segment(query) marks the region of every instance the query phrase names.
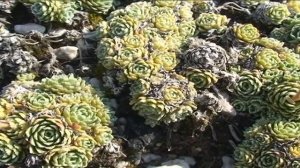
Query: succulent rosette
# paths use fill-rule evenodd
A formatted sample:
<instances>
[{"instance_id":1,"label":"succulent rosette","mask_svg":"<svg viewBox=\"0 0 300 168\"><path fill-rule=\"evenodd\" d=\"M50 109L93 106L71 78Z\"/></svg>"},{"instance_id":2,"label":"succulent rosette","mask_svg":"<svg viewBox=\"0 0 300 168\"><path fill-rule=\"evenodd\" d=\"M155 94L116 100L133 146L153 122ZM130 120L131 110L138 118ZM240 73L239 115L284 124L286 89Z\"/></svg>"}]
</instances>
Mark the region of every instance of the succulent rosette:
<instances>
[{"instance_id":1,"label":"succulent rosette","mask_svg":"<svg viewBox=\"0 0 300 168\"><path fill-rule=\"evenodd\" d=\"M22 148L18 145L14 143L11 139L4 134L2 133L0 133L0 164L1 166L6 165L10 165L14 164L18 162L22 159Z\"/></svg>"},{"instance_id":2,"label":"succulent rosette","mask_svg":"<svg viewBox=\"0 0 300 168\"><path fill-rule=\"evenodd\" d=\"M73 143L76 147L81 147L89 151L91 151L95 148L97 143L92 136L91 136L87 134L83 133L83 134L78 135L74 138Z\"/></svg>"},{"instance_id":3,"label":"succulent rosette","mask_svg":"<svg viewBox=\"0 0 300 168\"><path fill-rule=\"evenodd\" d=\"M89 11L100 14L105 14L112 8L114 4L114 0L80 0L80 4L82 8L88 11Z\"/></svg>"},{"instance_id":4,"label":"succulent rosette","mask_svg":"<svg viewBox=\"0 0 300 168\"><path fill-rule=\"evenodd\" d=\"M92 160L92 154L88 151L83 148L72 146L68 146L61 148L57 148L53 149L46 154L45 160L49 166L50 165L56 167L87 167L88 163Z\"/></svg>"},{"instance_id":5,"label":"succulent rosette","mask_svg":"<svg viewBox=\"0 0 300 168\"><path fill-rule=\"evenodd\" d=\"M300 110L300 104L291 99L294 96L300 91L300 84L295 82L284 82L273 87L273 88L269 94L268 95L268 100L271 104L278 112L286 117L294 117L299 118Z\"/></svg>"},{"instance_id":6,"label":"succulent rosette","mask_svg":"<svg viewBox=\"0 0 300 168\"><path fill-rule=\"evenodd\" d=\"M121 38L127 35L131 35L133 32L137 23L135 22L137 22L134 18L126 17L115 17L108 21L109 31L110 35L113 37L119 37Z\"/></svg>"},{"instance_id":7,"label":"succulent rosette","mask_svg":"<svg viewBox=\"0 0 300 168\"><path fill-rule=\"evenodd\" d=\"M288 0L287 5L290 10L291 11L295 13L300 13L300 2L297 0Z\"/></svg>"},{"instance_id":8,"label":"succulent rosette","mask_svg":"<svg viewBox=\"0 0 300 168\"><path fill-rule=\"evenodd\" d=\"M275 168L279 168L286 167L288 163L286 161L283 157L284 153L279 151L273 150L269 150L271 151L264 151L256 158L255 163L258 167Z\"/></svg>"},{"instance_id":9,"label":"succulent rosette","mask_svg":"<svg viewBox=\"0 0 300 168\"><path fill-rule=\"evenodd\" d=\"M14 108L13 104L10 103L4 99L0 99L0 119L4 119L8 117L7 116L14 110Z\"/></svg>"},{"instance_id":10,"label":"succulent rosette","mask_svg":"<svg viewBox=\"0 0 300 168\"><path fill-rule=\"evenodd\" d=\"M244 148L241 147L239 148L238 149L234 151L234 159L239 161L238 162L236 165L237 166L247 166L252 165L252 164L254 160L254 154L250 151Z\"/></svg>"},{"instance_id":11,"label":"succulent rosette","mask_svg":"<svg viewBox=\"0 0 300 168\"><path fill-rule=\"evenodd\" d=\"M260 39L256 41L256 45L257 44L266 48L267 48L275 50L283 50L283 48L284 42L282 42L278 40L273 38L264 37L260 38Z\"/></svg>"},{"instance_id":12,"label":"succulent rosette","mask_svg":"<svg viewBox=\"0 0 300 168\"><path fill-rule=\"evenodd\" d=\"M151 126L158 125L162 123L169 124L169 123L179 121L183 119L187 116L191 114L196 107L195 104L194 99L196 95L196 91L192 83L188 82L188 80L182 76L175 73L162 72L152 76L148 79L140 80L135 82L131 87L131 91L132 99L130 103L133 105L133 109L137 111L139 115L145 118L145 123Z\"/></svg>"},{"instance_id":13,"label":"succulent rosette","mask_svg":"<svg viewBox=\"0 0 300 168\"><path fill-rule=\"evenodd\" d=\"M285 73L285 72L279 69L267 69L263 72L262 77L262 78L265 83L275 83L273 82L277 83L281 81L282 81L283 77Z\"/></svg>"},{"instance_id":14,"label":"succulent rosette","mask_svg":"<svg viewBox=\"0 0 300 168\"><path fill-rule=\"evenodd\" d=\"M289 31L286 27L281 27L277 28L274 28L270 33L270 37L281 41L286 41L287 37L288 37Z\"/></svg>"},{"instance_id":15,"label":"succulent rosette","mask_svg":"<svg viewBox=\"0 0 300 168\"><path fill-rule=\"evenodd\" d=\"M180 4L181 1L179 0L168 1L162 0L154 0L154 4L161 7L175 7L175 6Z\"/></svg>"},{"instance_id":16,"label":"succulent rosette","mask_svg":"<svg viewBox=\"0 0 300 168\"><path fill-rule=\"evenodd\" d=\"M56 21L64 23L69 23L71 22L75 12L75 4L73 1L67 0L54 0L50 1L44 0L40 0L36 2L31 6L32 13L39 19L39 20L48 22L52 21Z\"/></svg>"},{"instance_id":17,"label":"succulent rosette","mask_svg":"<svg viewBox=\"0 0 300 168\"><path fill-rule=\"evenodd\" d=\"M236 84L235 88L235 92L238 96L245 97L256 96L260 94L262 85L263 85L262 81L260 81L260 74L256 72L248 72L246 71L241 74L239 79Z\"/></svg>"},{"instance_id":18,"label":"succulent rosette","mask_svg":"<svg viewBox=\"0 0 300 168\"><path fill-rule=\"evenodd\" d=\"M54 116L44 115L45 116L40 116L34 119L33 119L28 128L26 131L26 139L29 143L29 149L30 153L39 155L44 154L50 150L60 146L67 145L71 143L71 139L72 131L68 129L66 124L59 118L55 118Z\"/></svg>"},{"instance_id":19,"label":"succulent rosette","mask_svg":"<svg viewBox=\"0 0 300 168\"><path fill-rule=\"evenodd\" d=\"M124 73L126 77L130 80L136 80L142 78L147 78L149 77L156 72L157 72L158 69L157 64L154 63L150 61L147 61L147 62L141 59L138 59L133 62L129 63L127 67L124 69Z\"/></svg>"},{"instance_id":20,"label":"succulent rosette","mask_svg":"<svg viewBox=\"0 0 300 168\"><path fill-rule=\"evenodd\" d=\"M218 76L214 74L209 70L197 69L192 68L188 68L187 70L183 72L183 75L189 79L189 81L193 82L195 84L195 88L197 89L201 89L208 88L214 85L218 80Z\"/></svg>"},{"instance_id":21,"label":"succulent rosette","mask_svg":"<svg viewBox=\"0 0 300 168\"><path fill-rule=\"evenodd\" d=\"M173 70L176 66L178 62L177 57L176 59L176 54L175 52L159 51L153 51L155 52L151 53L151 56L153 60L153 62L161 66L161 68L162 68L168 71Z\"/></svg>"},{"instance_id":22,"label":"succulent rosette","mask_svg":"<svg viewBox=\"0 0 300 168\"><path fill-rule=\"evenodd\" d=\"M154 27L158 29L161 32L167 32L176 30L177 27L176 22L177 20L175 15L172 11L172 9L164 8L163 8L159 10L156 16L154 16L153 21Z\"/></svg>"},{"instance_id":23,"label":"succulent rosette","mask_svg":"<svg viewBox=\"0 0 300 168\"><path fill-rule=\"evenodd\" d=\"M263 3L258 6L254 14L254 18L261 22L262 24L269 25L279 25L281 24L283 20L287 19L291 14L289 10L287 5L282 3L275 2L271 2L269 3Z\"/></svg>"},{"instance_id":24,"label":"succulent rosette","mask_svg":"<svg viewBox=\"0 0 300 168\"><path fill-rule=\"evenodd\" d=\"M39 112L45 110L53 108L53 107L55 104L55 96L54 94L50 94L43 92L30 92L24 96L24 103L28 108L30 110L35 112Z\"/></svg>"},{"instance_id":25,"label":"succulent rosette","mask_svg":"<svg viewBox=\"0 0 300 168\"><path fill-rule=\"evenodd\" d=\"M200 1L193 1L193 9L192 9L194 13L195 13L197 17L202 13L209 13L214 11L214 7L217 5L213 2L215 1L207 0L202 0Z\"/></svg>"},{"instance_id":26,"label":"succulent rosette","mask_svg":"<svg viewBox=\"0 0 300 168\"><path fill-rule=\"evenodd\" d=\"M289 43L294 43L298 44L300 41L300 24L297 24L295 25L290 29L289 34L287 40Z\"/></svg>"},{"instance_id":27,"label":"succulent rosette","mask_svg":"<svg viewBox=\"0 0 300 168\"><path fill-rule=\"evenodd\" d=\"M300 124L296 122L282 121L276 121L274 122L267 125L267 126L270 133L276 140L281 141L292 141L298 138L299 138L300 128Z\"/></svg>"},{"instance_id":28,"label":"succulent rosette","mask_svg":"<svg viewBox=\"0 0 300 168\"><path fill-rule=\"evenodd\" d=\"M93 135L92 135L97 144L98 145L102 145L100 146L108 144L113 139L112 130L112 129L106 126L98 125L93 128Z\"/></svg>"},{"instance_id":29,"label":"succulent rosette","mask_svg":"<svg viewBox=\"0 0 300 168\"><path fill-rule=\"evenodd\" d=\"M279 53L273 50L268 48L265 48L261 50L256 54L256 66L261 69L274 69L279 68L281 61L279 57Z\"/></svg>"},{"instance_id":30,"label":"succulent rosette","mask_svg":"<svg viewBox=\"0 0 300 168\"><path fill-rule=\"evenodd\" d=\"M196 24L199 31L200 32L208 32L215 31L219 33L223 32L227 27L228 22L229 24L229 19L224 15L217 14L213 13L201 13L197 19L196 20Z\"/></svg>"},{"instance_id":31,"label":"succulent rosette","mask_svg":"<svg viewBox=\"0 0 300 168\"><path fill-rule=\"evenodd\" d=\"M26 129L28 128L28 122L29 114L26 112L15 112L8 117L4 123L8 126L0 130L4 133L11 139L17 142L24 141L23 137L24 137Z\"/></svg>"},{"instance_id":32,"label":"succulent rosette","mask_svg":"<svg viewBox=\"0 0 300 168\"><path fill-rule=\"evenodd\" d=\"M236 24L235 26L234 24L233 30L235 37L239 40L248 43L253 43L260 38L260 33L258 29L251 24Z\"/></svg>"}]
</instances>

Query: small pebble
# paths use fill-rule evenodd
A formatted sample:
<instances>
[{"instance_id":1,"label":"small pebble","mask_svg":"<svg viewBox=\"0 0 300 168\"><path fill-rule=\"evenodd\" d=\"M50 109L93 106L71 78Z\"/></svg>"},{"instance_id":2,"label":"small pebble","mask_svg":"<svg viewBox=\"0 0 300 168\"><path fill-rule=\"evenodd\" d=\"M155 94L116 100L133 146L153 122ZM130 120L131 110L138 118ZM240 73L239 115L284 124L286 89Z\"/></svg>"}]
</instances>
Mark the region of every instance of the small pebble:
<instances>
[{"instance_id":1,"label":"small pebble","mask_svg":"<svg viewBox=\"0 0 300 168\"><path fill-rule=\"evenodd\" d=\"M181 159L188 163L190 166L194 166L196 163L195 159L193 157L185 156L180 156L179 159Z\"/></svg>"},{"instance_id":2,"label":"small pebble","mask_svg":"<svg viewBox=\"0 0 300 168\"><path fill-rule=\"evenodd\" d=\"M143 154L142 157L143 162L148 163L152 161L161 159L161 156L149 153L145 154Z\"/></svg>"},{"instance_id":3,"label":"small pebble","mask_svg":"<svg viewBox=\"0 0 300 168\"><path fill-rule=\"evenodd\" d=\"M56 55L58 59L68 60L72 60L76 58L78 56L78 52L79 52L78 48L74 46L65 46L58 48L54 50L54 52Z\"/></svg>"},{"instance_id":4,"label":"small pebble","mask_svg":"<svg viewBox=\"0 0 300 168\"><path fill-rule=\"evenodd\" d=\"M180 159L174 159L176 160L172 160L162 163L161 166L149 166L146 168L190 168L189 164L185 161Z\"/></svg>"},{"instance_id":5,"label":"small pebble","mask_svg":"<svg viewBox=\"0 0 300 168\"><path fill-rule=\"evenodd\" d=\"M19 25L15 25L14 27L14 31L17 33L25 35L33 31L38 31L36 32L44 33L46 29L44 26L37 24L33 23L29 23L27 24Z\"/></svg>"},{"instance_id":6,"label":"small pebble","mask_svg":"<svg viewBox=\"0 0 300 168\"><path fill-rule=\"evenodd\" d=\"M223 156L222 159L223 164L221 168L234 168L234 162L232 158L227 156Z\"/></svg>"}]
</instances>

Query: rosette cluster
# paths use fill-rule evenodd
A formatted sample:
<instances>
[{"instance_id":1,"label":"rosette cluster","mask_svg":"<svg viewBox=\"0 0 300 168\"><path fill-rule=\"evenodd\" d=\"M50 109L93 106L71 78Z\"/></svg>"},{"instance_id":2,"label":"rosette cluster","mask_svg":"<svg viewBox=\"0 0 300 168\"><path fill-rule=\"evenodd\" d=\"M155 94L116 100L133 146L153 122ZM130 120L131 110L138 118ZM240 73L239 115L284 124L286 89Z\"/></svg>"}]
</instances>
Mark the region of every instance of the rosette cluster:
<instances>
[{"instance_id":1,"label":"rosette cluster","mask_svg":"<svg viewBox=\"0 0 300 168\"><path fill-rule=\"evenodd\" d=\"M299 156L300 149L299 143L300 123L286 120L278 120L260 120L256 123L250 128L244 132L245 139L236 149L234 153L234 158L236 162L235 167L247 168L254 167L268 167L273 168L278 167L298 167L299 163L300 155Z\"/></svg>"},{"instance_id":2,"label":"rosette cluster","mask_svg":"<svg viewBox=\"0 0 300 168\"><path fill-rule=\"evenodd\" d=\"M151 126L154 126L163 123L168 124L172 122L176 122L184 119L188 116L192 114L197 107L194 101L195 96L196 97L197 93L194 87L194 83L190 82L184 77L173 72L162 72L145 79L141 79L137 80L132 84L130 89L131 91L130 93L132 97L130 104L133 105L133 109L137 111L139 115L145 117L145 123Z\"/></svg>"},{"instance_id":3,"label":"rosette cluster","mask_svg":"<svg viewBox=\"0 0 300 168\"><path fill-rule=\"evenodd\" d=\"M109 126L111 113L101 100L96 91L81 78L77 78L72 75L59 75L49 78L45 78L40 81L34 81L31 74L18 76L18 79L5 87L0 100L1 111L0 130L0 142L1 146L0 153L0 165L16 165L24 161L27 156L34 155L43 161L41 165L34 166L59 167L86 167L93 158L93 153L102 146L110 142L113 138L112 131Z\"/></svg>"},{"instance_id":4,"label":"rosette cluster","mask_svg":"<svg viewBox=\"0 0 300 168\"><path fill-rule=\"evenodd\" d=\"M116 70L122 73L119 82L148 78L160 69L168 71L173 70L178 63L177 54L181 47L189 37L194 35L196 29L196 25L193 19L191 9L193 5L187 2L175 1L154 1L153 3L149 2L139 2L130 4L123 9L116 10L110 14L106 21L100 23L99 31L101 38L96 52L99 59L100 64L108 70Z\"/></svg>"}]
</instances>

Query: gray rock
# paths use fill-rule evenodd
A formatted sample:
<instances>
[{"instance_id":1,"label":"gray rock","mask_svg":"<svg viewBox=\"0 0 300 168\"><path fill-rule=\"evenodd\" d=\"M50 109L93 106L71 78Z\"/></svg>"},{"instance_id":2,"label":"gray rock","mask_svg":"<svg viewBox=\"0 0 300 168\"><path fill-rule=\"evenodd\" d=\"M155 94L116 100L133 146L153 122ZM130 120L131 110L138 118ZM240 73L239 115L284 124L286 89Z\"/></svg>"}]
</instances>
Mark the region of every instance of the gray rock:
<instances>
[{"instance_id":1,"label":"gray rock","mask_svg":"<svg viewBox=\"0 0 300 168\"><path fill-rule=\"evenodd\" d=\"M69 60L69 61L74 59L78 56L79 50L77 47L73 46L64 46L59 48L58 48L54 50L54 52L56 55L58 59Z\"/></svg>"},{"instance_id":2,"label":"gray rock","mask_svg":"<svg viewBox=\"0 0 300 168\"><path fill-rule=\"evenodd\" d=\"M176 160L172 160L162 163L161 166L149 166L146 168L190 168L189 164L185 161L180 159L174 159Z\"/></svg>"},{"instance_id":3,"label":"gray rock","mask_svg":"<svg viewBox=\"0 0 300 168\"><path fill-rule=\"evenodd\" d=\"M196 163L195 159L193 157L185 156L180 156L179 159L183 160L191 166L194 166Z\"/></svg>"},{"instance_id":4,"label":"gray rock","mask_svg":"<svg viewBox=\"0 0 300 168\"><path fill-rule=\"evenodd\" d=\"M14 31L17 33L25 35L33 31L37 31L38 32L43 33L47 30L46 29L44 26L38 24L32 23L26 23L28 24L19 25L15 25L14 27Z\"/></svg>"},{"instance_id":5,"label":"gray rock","mask_svg":"<svg viewBox=\"0 0 300 168\"><path fill-rule=\"evenodd\" d=\"M142 155L142 160L146 163L148 163L152 161L161 159L161 156L149 153L145 154Z\"/></svg>"},{"instance_id":6,"label":"gray rock","mask_svg":"<svg viewBox=\"0 0 300 168\"><path fill-rule=\"evenodd\" d=\"M221 168L234 168L234 161L231 157L225 156L223 156L222 159L223 164Z\"/></svg>"}]
</instances>

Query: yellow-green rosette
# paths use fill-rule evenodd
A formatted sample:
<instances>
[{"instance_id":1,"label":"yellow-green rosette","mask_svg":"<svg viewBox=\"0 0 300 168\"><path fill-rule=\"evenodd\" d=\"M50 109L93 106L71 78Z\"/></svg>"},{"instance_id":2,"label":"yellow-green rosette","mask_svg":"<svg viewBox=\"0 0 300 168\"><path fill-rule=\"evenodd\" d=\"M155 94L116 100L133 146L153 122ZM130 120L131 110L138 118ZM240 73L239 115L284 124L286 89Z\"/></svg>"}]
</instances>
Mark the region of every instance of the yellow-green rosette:
<instances>
[{"instance_id":1,"label":"yellow-green rosette","mask_svg":"<svg viewBox=\"0 0 300 168\"><path fill-rule=\"evenodd\" d=\"M288 149L288 151L291 156L295 158L299 158L300 156L300 144L298 143L291 145Z\"/></svg>"},{"instance_id":2,"label":"yellow-green rosette","mask_svg":"<svg viewBox=\"0 0 300 168\"><path fill-rule=\"evenodd\" d=\"M262 151L259 156L255 159L255 164L257 167L270 168L280 168L287 167L288 164L284 157L284 153L280 151L276 150L271 150L267 151Z\"/></svg>"},{"instance_id":3,"label":"yellow-green rosette","mask_svg":"<svg viewBox=\"0 0 300 168\"><path fill-rule=\"evenodd\" d=\"M92 156L93 156L91 152L84 149L84 148L73 146L67 146L60 148L56 148L49 151L46 155L45 160L47 164L46 166L53 167L78 167L82 168L87 167L89 162L92 160Z\"/></svg>"},{"instance_id":4,"label":"yellow-green rosette","mask_svg":"<svg viewBox=\"0 0 300 168\"><path fill-rule=\"evenodd\" d=\"M116 41L110 38L102 38L98 45L97 49L96 50L97 57L101 60L100 61L106 58L106 57L113 56L117 53L116 49L115 49L118 45L118 41Z\"/></svg>"},{"instance_id":5,"label":"yellow-green rosette","mask_svg":"<svg viewBox=\"0 0 300 168\"><path fill-rule=\"evenodd\" d=\"M213 13L203 13L199 15L199 16L196 20L196 25L199 31L202 32L207 32L211 30L217 30L217 32L223 32L221 31L227 28L227 26L228 22L229 24L229 19L224 15L217 14Z\"/></svg>"},{"instance_id":6,"label":"yellow-green rosette","mask_svg":"<svg viewBox=\"0 0 300 168\"><path fill-rule=\"evenodd\" d=\"M180 4L180 0L174 0L170 1L162 0L155 0L154 3L156 6L165 7L167 7L174 8L175 6Z\"/></svg>"},{"instance_id":7,"label":"yellow-green rosette","mask_svg":"<svg viewBox=\"0 0 300 168\"><path fill-rule=\"evenodd\" d=\"M106 126L98 125L93 128L93 134L92 136L99 146L102 146L108 144L113 138L112 132L111 128L110 128Z\"/></svg>"},{"instance_id":8,"label":"yellow-green rosette","mask_svg":"<svg viewBox=\"0 0 300 168\"><path fill-rule=\"evenodd\" d=\"M131 85L130 90L130 94L131 94L133 98L137 98L139 96L143 95L147 95L150 90L150 82L146 80L141 79L134 81L135 82Z\"/></svg>"},{"instance_id":9,"label":"yellow-green rosette","mask_svg":"<svg viewBox=\"0 0 300 168\"><path fill-rule=\"evenodd\" d=\"M236 38L247 43L254 43L260 37L260 33L258 29L251 24L238 24L234 26L233 30Z\"/></svg>"},{"instance_id":10,"label":"yellow-green rosette","mask_svg":"<svg viewBox=\"0 0 300 168\"><path fill-rule=\"evenodd\" d=\"M115 66L119 68L123 68L127 66L128 66L128 64L132 62L136 59L140 59L145 55L147 54L146 50L143 48L131 48L123 47L116 56L112 57L111 61ZM106 65L105 67L107 67Z\"/></svg>"},{"instance_id":11,"label":"yellow-green rosette","mask_svg":"<svg viewBox=\"0 0 300 168\"><path fill-rule=\"evenodd\" d=\"M76 93L85 92L90 92L91 88L92 87L88 86L84 80L80 78L77 78L72 75L57 75L50 78L46 78L42 79L41 84L41 88L46 91L47 91L60 95Z\"/></svg>"},{"instance_id":12,"label":"yellow-green rosette","mask_svg":"<svg viewBox=\"0 0 300 168\"><path fill-rule=\"evenodd\" d=\"M134 35L129 35L124 37L122 42L124 46L126 46L128 48L138 48L145 47L148 42L148 39L142 34L138 34Z\"/></svg>"},{"instance_id":13,"label":"yellow-green rosette","mask_svg":"<svg viewBox=\"0 0 300 168\"><path fill-rule=\"evenodd\" d=\"M247 149L242 147L238 147L234 152L234 158L236 162L237 165L240 166L248 167L248 166L252 165L252 164L254 160L254 156L255 157L253 153Z\"/></svg>"},{"instance_id":14,"label":"yellow-green rosette","mask_svg":"<svg viewBox=\"0 0 300 168\"><path fill-rule=\"evenodd\" d=\"M164 86L162 93L164 102L166 102L168 104L175 104L182 103L182 101L186 99L186 98L183 92L182 92L180 87L174 86L166 86L165 88Z\"/></svg>"},{"instance_id":15,"label":"yellow-green rosette","mask_svg":"<svg viewBox=\"0 0 300 168\"><path fill-rule=\"evenodd\" d=\"M296 122L286 121L278 121L280 120L272 122L267 125L268 130L273 137L274 138L279 141L293 141L299 138L300 134L300 123Z\"/></svg>"},{"instance_id":16,"label":"yellow-green rosette","mask_svg":"<svg viewBox=\"0 0 300 168\"><path fill-rule=\"evenodd\" d=\"M177 57L176 59L176 54L175 52L161 51L155 51L150 54L152 55L150 55L154 63L155 63L161 66L164 70L169 71L174 69L178 62Z\"/></svg>"},{"instance_id":17,"label":"yellow-green rosette","mask_svg":"<svg viewBox=\"0 0 300 168\"><path fill-rule=\"evenodd\" d=\"M189 80L190 81L194 83L196 89L201 89L208 88L212 86L216 83L217 83L218 79L217 75L213 74L210 70L199 69L189 68L187 70L183 72L184 76L186 76Z\"/></svg>"},{"instance_id":18,"label":"yellow-green rosette","mask_svg":"<svg viewBox=\"0 0 300 168\"><path fill-rule=\"evenodd\" d=\"M258 20L262 23L268 25L279 25L281 24L283 20L287 19L291 14L288 8L287 4L280 3L276 2L271 2L269 3L263 3L258 6L254 14L254 18Z\"/></svg>"},{"instance_id":19,"label":"yellow-green rosette","mask_svg":"<svg viewBox=\"0 0 300 168\"><path fill-rule=\"evenodd\" d=\"M80 5L86 10L91 12L100 14L104 14L108 13L108 12L113 6L114 0L80 0Z\"/></svg>"},{"instance_id":20,"label":"yellow-green rosette","mask_svg":"<svg viewBox=\"0 0 300 168\"><path fill-rule=\"evenodd\" d=\"M75 130L80 131L87 131L92 129L92 127L96 126L96 125L101 123L101 118L97 115L103 112L90 105L83 103L79 104L73 104L61 107L59 110L59 111L63 117L64 116L65 119L69 126Z\"/></svg>"},{"instance_id":21,"label":"yellow-green rosette","mask_svg":"<svg viewBox=\"0 0 300 168\"><path fill-rule=\"evenodd\" d=\"M283 78L284 74L286 74L285 72L279 69L267 69L263 72L262 76L263 82L270 83L281 81Z\"/></svg>"},{"instance_id":22,"label":"yellow-green rosette","mask_svg":"<svg viewBox=\"0 0 300 168\"><path fill-rule=\"evenodd\" d=\"M137 22L134 18L128 17L115 17L108 21L109 29L109 33L112 38L115 37L123 38L124 36L131 35L133 32L137 24Z\"/></svg>"},{"instance_id":23,"label":"yellow-green rosette","mask_svg":"<svg viewBox=\"0 0 300 168\"><path fill-rule=\"evenodd\" d=\"M154 27L158 29L159 31L163 32L167 32L176 30L177 26L176 21L177 23L177 19L174 13L171 9L167 8L162 8L160 12L159 11L155 17L154 15L153 21Z\"/></svg>"},{"instance_id":24,"label":"yellow-green rosette","mask_svg":"<svg viewBox=\"0 0 300 168\"><path fill-rule=\"evenodd\" d=\"M299 70L300 68L300 61L299 57L300 58L298 54L295 54L295 53L288 50L289 51L282 51L279 53L279 57L281 60L280 68L283 70L290 70L288 71Z\"/></svg>"},{"instance_id":25,"label":"yellow-green rosette","mask_svg":"<svg viewBox=\"0 0 300 168\"><path fill-rule=\"evenodd\" d=\"M281 59L280 61L279 54L275 51L273 50L268 48L264 48L256 54L256 66L261 69L275 69L279 67L280 65Z\"/></svg>"},{"instance_id":26,"label":"yellow-green rosette","mask_svg":"<svg viewBox=\"0 0 300 168\"><path fill-rule=\"evenodd\" d=\"M83 133L74 137L73 143L76 147L80 147L85 149L86 150L91 151L95 148L97 143L92 136L89 135L85 133Z\"/></svg>"},{"instance_id":27,"label":"yellow-green rosette","mask_svg":"<svg viewBox=\"0 0 300 168\"><path fill-rule=\"evenodd\" d=\"M150 77L153 73L155 73L157 69L157 65L150 61L145 61L141 59L138 59L133 62L129 63L127 67L124 69L124 73L129 80L134 80L146 78Z\"/></svg>"},{"instance_id":28,"label":"yellow-green rosette","mask_svg":"<svg viewBox=\"0 0 300 168\"><path fill-rule=\"evenodd\" d=\"M4 129L3 132L11 139L17 142L24 141L25 132L29 125L28 121L29 113L27 112L18 111L8 116L5 122L8 126L8 128Z\"/></svg>"},{"instance_id":29,"label":"yellow-green rosette","mask_svg":"<svg viewBox=\"0 0 300 168\"><path fill-rule=\"evenodd\" d=\"M163 118L166 113L165 105L164 101L160 100L156 100L151 98L146 98L148 97L141 96L136 100L131 102L132 105L133 103L133 110L139 111L138 112L138 114L143 117L145 118L145 124L149 125L153 127L158 124L159 124L160 120Z\"/></svg>"},{"instance_id":30,"label":"yellow-green rosette","mask_svg":"<svg viewBox=\"0 0 300 168\"><path fill-rule=\"evenodd\" d=\"M71 138L72 132L67 127L65 123L59 118L53 116L47 115L42 115L33 119L28 128L25 135L29 148L29 152L32 154L41 155L57 147L67 145L71 143Z\"/></svg>"},{"instance_id":31,"label":"yellow-green rosette","mask_svg":"<svg viewBox=\"0 0 300 168\"><path fill-rule=\"evenodd\" d=\"M289 9L295 13L300 13L300 1L296 0L288 0L287 5Z\"/></svg>"},{"instance_id":32,"label":"yellow-green rosette","mask_svg":"<svg viewBox=\"0 0 300 168\"><path fill-rule=\"evenodd\" d=\"M1 120L7 118L8 115L14 111L14 107L13 104L9 103L9 102L2 98L0 100L0 118Z\"/></svg>"},{"instance_id":33,"label":"yellow-green rosette","mask_svg":"<svg viewBox=\"0 0 300 168\"><path fill-rule=\"evenodd\" d=\"M40 112L45 110L49 110L53 108L55 105L55 95L53 94L49 94L45 92L29 92L24 98L24 103L27 108L33 112Z\"/></svg>"},{"instance_id":34,"label":"yellow-green rosette","mask_svg":"<svg viewBox=\"0 0 300 168\"><path fill-rule=\"evenodd\" d=\"M180 35L181 36L187 38L187 37L191 37L195 34L196 28L196 26L195 21L191 20L192 21L185 21L179 24L178 27L178 31Z\"/></svg>"},{"instance_id":35,"label":"yellow-green rosette","mask_svg":"<svg viewBox=\"0 0 300 168\"><path fill-rule=\"evenodd\" d=\"M144 1L140 2L132 3L132 4L125 7L126 13L129 17L135 18L141 21L143 21L151 17L152 13L153 15L152 4L149 2L145 2Z\"/></svg>"},{"instance_id":36,"label":"yellow-green rosette","mask_svg":"<svg viewBox=\"0 0 300 168\"><path fill-rule=\"evenodd\" d=\"M0 166L11 165L16 163L22 159L22 151L23 151L20 146L16 144L4 134L2 133L0 133Z\"/></svg>"},{"instance_id":37,"label":"yellow-green rosette","mask_svg":"<svg viewBox=\"0 0 300 168\"><path fill-rule=\"evenodd\" d=\"M183 4L179 5L177 9L179 11L177 11L179 15L180 19L180 20L185 21L190 20L190 21L194 20L193 17L193 11L191 10L192 8L192 4L188 3L181 3Z\"/></svg>"}]
</instances>

